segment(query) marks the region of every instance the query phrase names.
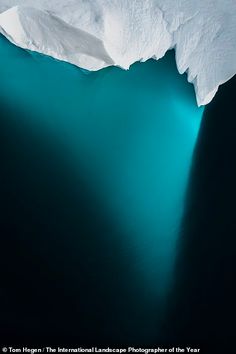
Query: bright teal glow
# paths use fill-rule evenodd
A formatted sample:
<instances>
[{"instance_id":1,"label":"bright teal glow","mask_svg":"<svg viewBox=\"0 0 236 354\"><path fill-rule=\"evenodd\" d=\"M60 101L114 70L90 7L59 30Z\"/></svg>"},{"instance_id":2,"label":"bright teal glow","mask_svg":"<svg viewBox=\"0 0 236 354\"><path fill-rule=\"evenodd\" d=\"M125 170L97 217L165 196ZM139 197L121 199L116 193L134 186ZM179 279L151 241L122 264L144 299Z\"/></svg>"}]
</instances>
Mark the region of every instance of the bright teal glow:
<instances>
[{"instance_id":1,"label":"bright teal glow","mask_svg":"<svg viewBox=\"0 0 236 354\"><path fill-rule=\"evenodd\" d=\"M61 152L73 165L80 175L82 170L91 191L97 195L109 218L113 221L115 233L102 236L109 239L118 235L126 253L132 261L132 279L136 279L144 290L143 296L143 304L148 314L155 310L155 300L165 289L169 278L183 205L183 200L194 147L202 117L203 108L197 108L192 86L188 84L185 77L178 75L172 52L159 62L151 60L145 63L136 63L127 71L112 67L97 72L87 73L71 65L38 55L26 52L8 43L4 38L0 38L0 74L1 80L0 95L13 109L27 112L24 118L19 115L14 124L23 125L55 144L60 143Z\"/></svg>"}]
</instances>

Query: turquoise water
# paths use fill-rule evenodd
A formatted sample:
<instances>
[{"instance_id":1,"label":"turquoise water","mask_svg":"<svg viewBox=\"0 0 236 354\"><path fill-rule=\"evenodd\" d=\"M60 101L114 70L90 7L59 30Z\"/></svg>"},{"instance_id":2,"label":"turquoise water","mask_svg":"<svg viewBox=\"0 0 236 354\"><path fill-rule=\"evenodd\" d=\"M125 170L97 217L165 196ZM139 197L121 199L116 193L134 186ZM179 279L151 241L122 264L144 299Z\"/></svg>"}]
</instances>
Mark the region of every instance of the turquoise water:
<instances>
[{"instance_id":1,"label":"turquoise water","mask_svg":"<svg viewBox=\"0 0 236 354\"><path fill-rule=\"evenodd\" d=\"M87 72L65 63L17 48L0 37L0 99L16 114L8 115L14 129L25 130L58 150L58 154L73 167L74 173L85 180L91 195L95 195L100 204L99 208L106 211L106 216L112 223L112 228L102 235L94 230L93 236L86 234L87 239L101 238L104 245L112 242L122 245L123 255L129 259L127 264L128 270L114 276L126 278L127 286L139 288L139 296L134 311L138 311L141 304L150 323L149 332L155 331L156 325L152 315L157 309L157 300L164 296L171 275L179 226L184 205L184 196L194 147L200 126L203 108L197 108L193 88L187 81L185 76L181 76L177 73L173 53L169 53L166 57L158 62L150 60L145 63L136 63L127 71L112 67L96 72ZM85 236L79 233L75 235L69 226L64 238L77 237L79 246L78 253L84 252L80 238ZM75 182L73 192L74 197L80 204L80 195ZM142 332L143 318L134 325ZM101 249L99 254L92 253L94 258L101 257ZM110 261L106 257L107 267L111 267ZM103 251L109 254L109 247ZM130 304L136 300L130 298ZM42 173L39 168L38 175Z\"/></svg>"}]
</instances>

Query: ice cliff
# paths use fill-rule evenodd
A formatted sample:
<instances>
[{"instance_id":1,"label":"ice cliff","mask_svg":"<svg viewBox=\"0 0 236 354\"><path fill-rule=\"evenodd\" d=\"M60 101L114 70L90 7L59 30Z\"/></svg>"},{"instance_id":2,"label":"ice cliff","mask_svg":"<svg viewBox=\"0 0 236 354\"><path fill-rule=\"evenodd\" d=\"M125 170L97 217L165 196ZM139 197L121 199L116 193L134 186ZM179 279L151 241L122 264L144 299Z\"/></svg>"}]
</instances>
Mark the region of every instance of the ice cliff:
<instances>
[{"instance_id":1,"label":"ice cliff","mask_svg":"<svg viewBox=\"0 0 236 354\"><path fill-rule=\"evenodd\" d=\"M137 61L144 61L150 58L159 59L164 56L167 50L175 48L177 66L180 73L187 72L189 81L194 84L198 105L204 105L210 102L216 93L219 86L231 78L236 72L236 0L0 0L0 32L16 45L26 49L33 50L76 65L89 70L98 70L107 66L114 65L127 69L133 63Z\"/></svg>"}]
</instances>

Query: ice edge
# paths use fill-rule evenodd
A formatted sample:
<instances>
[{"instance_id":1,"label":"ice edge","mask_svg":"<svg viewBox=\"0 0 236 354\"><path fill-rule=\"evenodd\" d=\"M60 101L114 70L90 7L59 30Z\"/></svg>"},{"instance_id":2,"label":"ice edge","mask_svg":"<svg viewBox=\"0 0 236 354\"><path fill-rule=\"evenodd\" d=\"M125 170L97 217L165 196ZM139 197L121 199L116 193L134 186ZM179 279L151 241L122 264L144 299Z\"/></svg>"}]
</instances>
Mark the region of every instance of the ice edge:
<instances>
[{"instance_id":1,"label":"ice edge","mask_svg":"<svg viewBox=\"0 0 236 354\"><path fill-rule=\"evenodd\" d=\"M235 71L233 70L222 78L212 86L202 89L199 85L198 73L191 69L188 63L188 59L196 49L200 42L196 43L195 47L191 49L190 54L184 57L182 47L187 44L182 42L186 39L181 34L182 27L194 20L195 15L191 16L183 21L178 23L176 27L171 29L171 25L166 18L165 11L158 6L162 19L162 28L167 34L163 41L165 42L162 49L151 55L137 58L131 56L126 53L118 53L116 46L112 47L106 37L101 39L86 31L73 26L62 19L51 13L37 8L25 6L13 6L0 14L0 33L14 44L22 48L34 51L51 56L56 59L65 61L87 70L98 70L111 65L118 66L124 69L128 69L131 64L138 61L144 61L150 58L159 59L164 56L168 49L175 49L177 68L180 74L187 72L189 82L193 83L195 90L197 102L198 106L205 105L212 101L220 85L224 83L234 76Z\"/></svg>"}]
</instances>

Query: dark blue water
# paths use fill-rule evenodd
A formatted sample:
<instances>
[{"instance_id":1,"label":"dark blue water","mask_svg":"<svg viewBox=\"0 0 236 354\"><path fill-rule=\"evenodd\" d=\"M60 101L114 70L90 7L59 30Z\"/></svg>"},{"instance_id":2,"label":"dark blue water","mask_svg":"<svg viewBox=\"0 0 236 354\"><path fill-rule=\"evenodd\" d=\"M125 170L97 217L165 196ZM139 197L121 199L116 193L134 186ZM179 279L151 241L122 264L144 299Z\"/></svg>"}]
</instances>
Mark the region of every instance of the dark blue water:
<instances>
[{"instance_id":1,"label":"dark blue water","mask_svg":"<svg viewBox=\"0 0 236 354\"><path fill-rule=\"evenodd\" d=\"M84 263L94 261L106 254L104 261L107 267L112 268L112 255L109 259L109 244L113 243L121 246L122 251L120 257L128 257L127 269L122 272L114 271L114 276L124 280L130 288L138 287L139 291L138 299L126 299L136 314L141 310L149 320L149 329L145 330L142 316L128 322L128 315L124 316L127 328L134 326L133 332L142 333L152 336L157 327L158 299L164 298L171 276L179 225L184 205L184 197L193 151L202 117L203 108L197 108L193 87L187 83L186 78L177 73L173 53L169 53L166 57L158 62L150 60L145 63L136 63L127 71L112 67L96 72L87 72L65 63L17 48L0 37L0 98L15 114L9 115L10 124L17 130L30 132L41 141L46 141L73 169L79 184L73 183L73 196L83 209L79 185L81 177L85 181L90 193L99 201L99 210L106 210L106 217L112 223L112 227L102 234L94 229L93 234L84 235L77 233L68 225L64 235L65 239L73 237L75 247L78 239L78 257L88 251L88 243L101 240L103 248L84 258ZM81 237L87 237L86 248L82 246ZM44 166L38 168L39 180ZM71 173L64 168L63 174ZM55 237L55 249L58 244ZM68 208L65 200L64 209ZM94 224L92 218L88 223ZM122 297L119 301L127 301ZM60 220L55 221L60 225Z\"/></svg>"}]
</instances>

